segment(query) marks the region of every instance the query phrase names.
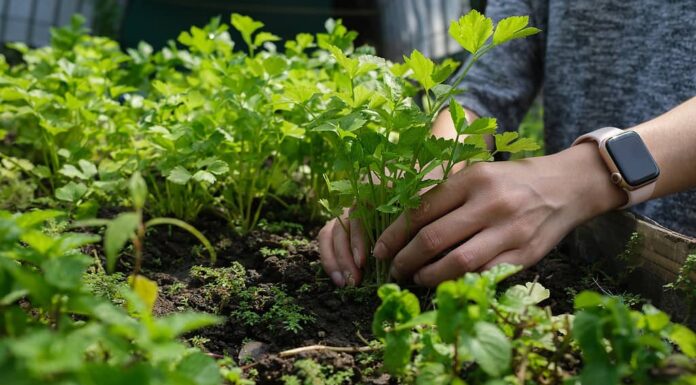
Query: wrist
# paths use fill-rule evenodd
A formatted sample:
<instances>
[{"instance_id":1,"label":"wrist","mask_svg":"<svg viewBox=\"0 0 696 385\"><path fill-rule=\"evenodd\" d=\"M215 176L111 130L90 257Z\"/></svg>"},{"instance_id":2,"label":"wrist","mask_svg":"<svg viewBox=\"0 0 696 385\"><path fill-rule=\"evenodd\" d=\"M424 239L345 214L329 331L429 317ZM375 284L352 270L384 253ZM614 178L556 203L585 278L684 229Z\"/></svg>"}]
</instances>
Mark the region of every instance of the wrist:
<instances>
[{"instance_id":1,"label":"wrist","mask_svg":"<svg viewBox=\"0 0 696 385\"><path fill-rule=\"evenodd\" d=\"M570 189L568 193L572 200L568 206L578 220L582 222L596 216L620 207L627 202L627 195L622 189L611 182L609 171L598 150L596 144L590 143L583 143L567 149L552 156L556 157L555 163L566 177Z\"/></svg>"}]
</instances>

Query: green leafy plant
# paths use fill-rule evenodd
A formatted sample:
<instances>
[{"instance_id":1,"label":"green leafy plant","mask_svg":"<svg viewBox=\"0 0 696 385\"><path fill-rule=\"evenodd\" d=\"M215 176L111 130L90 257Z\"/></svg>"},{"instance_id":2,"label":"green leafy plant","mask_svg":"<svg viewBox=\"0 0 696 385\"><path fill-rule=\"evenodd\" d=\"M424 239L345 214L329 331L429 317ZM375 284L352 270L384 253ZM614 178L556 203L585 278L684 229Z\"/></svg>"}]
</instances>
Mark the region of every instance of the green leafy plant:
<instances>
[{"instance_id":1,"label":"green leafy plant","mask_svg":"<svg viewBox=\"0 0 696 385\"><path fill-rule=\"evenodd\" d=\"M694 309L696 309L696 281L693 277L694 273L696 273L696 254L691 254L686 257L684 264L680 267L679 272L675 281L667 284L664 288L683 294L688 304L687 317L690 317Z\"/></svg>"},{"instance_id":2,"label":"green leafy plant","mask_svg":"<svg viewBox=\"0 0 696 385\"><path fill-rule=\"evenodd\" d=\"M336 62L336 88L319 96L332 107L316 117L310 130L323 133L335 154L332 178L327 178L330 194L323 203L331 213L340 218L344 209L352 208L351 216L359 219L370 247L386 227L401 213L419 206L421 190L446 180L454 165L461 162L469 163L490 160L496 152L518 152L538 148L535 143L510 132L496 134L496 121L492 118L481 118L469 124L461 106L452 98L471 67L484 55L495 47L508 41L537 33L538 29L527 26L528 17L513 17L501 20L495 31L492 20L473 10L450 25L450 35L471 55L451 84L445 83L458 65L448 60L438 65L417 51L404 58L404 64L391 65L373 56L356 53L334 46L327 47ZM448 140L432 137L431 127L442 107L447 103L456 129L456 139ZM376 260L367 273L368 281L385 282L388 274L388 267ZM484 139L485 135L493 135L496 145L495 152L489 152ZM419 107L413 98L418 89L423 90L423 108ZM385 66L390 66L390 71L375 71Z\"/></svg>"},{"instance_id":3,"label":"green leafy plant","mask_svg":"<svg viewBox=\"0 0 696 385\"><path fill-rule=\"evenodd\" d=\"M26 214L0 213L0 372L5 383L38 383L51 384L103 382L106 378L117 383L129 382L136 378L149 383L170 383L182 381L189 384L211 385L223 383L215 361L198 350L190 348L176 341L176 337L197 329L220 322L217 317L204 314L184 313L155 318L139 295L127 288L121 293L128 303L126 310L90 293L81 279L93 260L80 252L79 248L97 241L99 237L91 234L69 233L48 236L40 227L46 221L64 215L56 211L34 211Z\"/></svg>"},{"instance_id":4,"label":"green leafy plant","mask_svg":"<svg viewBox=\"0 0 696 385\"><path fill-rule=\"evenodd\" d=\"M645 306L641 312L631 310L616 297L608 297L592 292L583 292L575 298L576 314L553 316L548 308L537 305L549 297L550 292L535 282L513 286L498 296L496 292L498 282L520 270L510 265L499 265L484 273L469 273L458 280L439 284L434 302L436 309L422 313L417 297L393 284L384 285L378 290L382 303L374 315L373 332L384 344L384 368L409 383L426 384L527 384L550 383L616 384L624 382L657 384L691 380L696 372L696 334L686 327L671 322L668 316L651 306ZM578 376L573 369L582 357L584 365Z\"/></svg>"}]
</instances>

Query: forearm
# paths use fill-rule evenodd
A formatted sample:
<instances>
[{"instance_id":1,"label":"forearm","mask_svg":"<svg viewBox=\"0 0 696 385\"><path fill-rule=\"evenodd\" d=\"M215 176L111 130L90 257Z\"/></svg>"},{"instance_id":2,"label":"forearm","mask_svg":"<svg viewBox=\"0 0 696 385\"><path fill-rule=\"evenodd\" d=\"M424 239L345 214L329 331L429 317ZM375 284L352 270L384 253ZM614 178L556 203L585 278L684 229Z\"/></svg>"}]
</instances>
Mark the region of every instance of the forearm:
<instances>
[{"instance_id":1,"label":"forearm","mask_svg":"<svg viewBox=\"0 0 696 385\"><path fill-rule=\"evenodd\" d=\"M659 197L696 187L696 157L692 156L696 148L696 98L693 98L674 109L654 119L630 128L640 135L660 168L660 173L652 198ZM588 213L591 217L619 207L626 202L626 194L619 188L610 182L607 167L601 159L595 144L585 143L560 152L554 156L559 167L577 171L572 173L574 178L578 178L576 186L581 185L581 194L578 198L586 202Z\"/></svg>"},{"instance_id":2,"label":"forearm","mask_svg":"<svg viewBox=\"0 0 696 385\"><path fill-rule=\"evenodd\" d=\"M668 112L654 119L641 124L631 129L638 132L655 159L661 171L653 194L653 198L659 197L696 187L696 96Z\"/></svg>"}]
</instances>

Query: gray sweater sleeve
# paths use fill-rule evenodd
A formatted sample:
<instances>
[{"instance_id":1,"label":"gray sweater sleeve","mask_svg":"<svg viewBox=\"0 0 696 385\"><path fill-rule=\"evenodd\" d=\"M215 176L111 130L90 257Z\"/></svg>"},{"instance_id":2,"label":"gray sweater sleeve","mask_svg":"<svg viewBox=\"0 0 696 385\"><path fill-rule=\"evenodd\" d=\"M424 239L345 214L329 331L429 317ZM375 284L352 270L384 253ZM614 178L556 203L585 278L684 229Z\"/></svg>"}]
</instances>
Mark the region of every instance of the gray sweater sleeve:
<instances>
[{"instance_id":1,"label":"gray sweater sleeve","mask_svg":"<svg viewBox=\"0 0 696 385\"><path fill-rule=\"evenodd\" d=\"M494 49L475 64L461 85L465 91L455 98L460 104L481 116L491 116L498 119L499 131L507 131L516 130L539 90L543 79L543 64L544 30L546 22L547 0L490 0L485 13L496 22L505 17L517 15L530 15L530 25L542 29L541 33L534 36L509 42Z\"/></svg>"}]
</instances>

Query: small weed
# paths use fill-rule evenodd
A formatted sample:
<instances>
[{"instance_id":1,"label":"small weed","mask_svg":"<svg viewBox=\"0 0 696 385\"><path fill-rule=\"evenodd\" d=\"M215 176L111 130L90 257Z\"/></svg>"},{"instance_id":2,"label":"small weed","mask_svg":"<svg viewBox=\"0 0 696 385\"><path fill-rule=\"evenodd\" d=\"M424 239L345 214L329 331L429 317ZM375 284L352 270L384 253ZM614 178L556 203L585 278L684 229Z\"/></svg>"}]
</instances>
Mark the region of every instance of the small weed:
<instances>
[{"instance_id":1,"label":"small weed","mask_svg":"<svg viewBox=\"0 0 696 385\"><path fill-rule=\"evenodd\" d=\"M169 296L176 296L180 294L186 287L186 286L183 282L179 281L177 281L168 287L166 291Z\"/></svg>"},{"instance_id":2,"label":"small weed","mask_svg":"<svg viewBox=\"0 0 696 385\"><path fill-rule=\"evenodd\" d=\"M280 248L273 248L263 247L259 250L261 255L265 258L273 256L285 257L289 254L287 250Z\"/></svg>"},{"instance_id":3,"label":"small weed","mask_svg":"<svg viewBox=\"0 0 696 385\"><path fill-rule=\"evenodd\" d=\"M271 330L278 330L279 328L296 334L303 330L303 326L314 321L314 316L301 306L297 304L295 298L287 294L280 288L273 286L269 287L252 287L237 293L236 298L237 308L230 314L236 319L247 327L264 326Z\"/></svg>"},{"instance_id":4,"label":"small weed","mask_svg":"<svg viewBox=\"0 0 696 385\"><path fill-rule=\"evenodd\" d=\"M205 346L210 340L209 338L204 337L196 335L188 339L188 342L192 345L190 346L196 347L203 350Z\"/></svg>"},{"instance_id":5,"label":"small weed","mask_svg":"<svg viewBox=\"0 0 696 385\"><path fill-rule=\"evenodd\" d=\"M681 267L675 281L665 285L665 289L676 291L685 297L688 308L687 316L688 318L696 307L696 282L689 276L696 272L696 254L692 254L686 257L684 264Z\"/></svg>"},{"instance_id":6,"label":"small weed","mask_svg":"<svg viewBox=\"0 0 696 385\"><path fill-rule=\"evenodd\" d=\"M301 225L296 223L283 221L273 222L268 222L263 219L259 221L258 226L261 230L264 230L271 233L278 234L288 233L295 234L301 234L305 228Z\"/></svg>"},{"instance_id":7,"label":"small weed","mask_svg":"<svg viewBox=\"0 0 696 385\"><path fill-rule=\"evenodd\" d=\"M297 371L297 375L286 375L281 378L285 385L314 385L318 384L329 385L336 385L349 384L353 374L353 369L337 370L331 366L322 365L310 359L305 359L296 361L294 365Z\"/></svg>"},{"instance_id":8,"label":"small weed","mask_svg":"<svg viewBox=\"0 0 696 385\"><path fill-rule=\"evenodd\" d=\"M287 249L291 248L306 247L310 245L310 241L305 238L297 238L293 239L289 238L287 238L280 241L281 246L282 246Z\"/></svg>"}]
</instances>

